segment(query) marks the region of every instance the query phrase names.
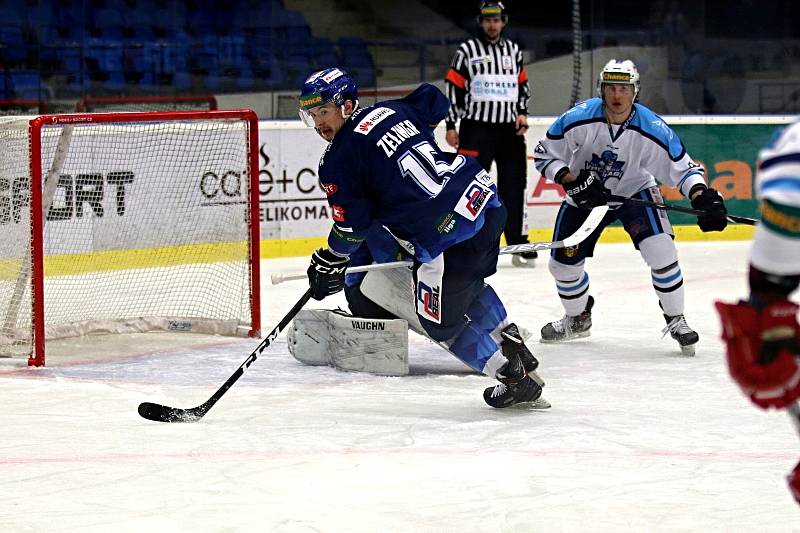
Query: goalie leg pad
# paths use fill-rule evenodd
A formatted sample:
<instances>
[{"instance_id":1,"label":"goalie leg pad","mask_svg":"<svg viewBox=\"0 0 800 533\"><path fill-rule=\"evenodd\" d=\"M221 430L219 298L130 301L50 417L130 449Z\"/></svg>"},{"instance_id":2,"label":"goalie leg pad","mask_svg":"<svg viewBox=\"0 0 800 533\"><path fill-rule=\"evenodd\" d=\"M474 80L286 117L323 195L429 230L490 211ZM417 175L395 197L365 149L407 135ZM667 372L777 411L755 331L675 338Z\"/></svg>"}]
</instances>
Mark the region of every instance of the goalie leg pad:
<instances>
[{"instance_id":1,"label":"goalie leg pad","mask_svg":"<svg viewBox=\"0 0 800 533\"><path fill-rule=\"evenodd\" d=\"M420 335L427 336L421 324L415 308L414 293L414 285L412 272L407 267L394 269L369 271L361 284L361 291L364 296L382 308L399 318L406 320L411 329Z\"/></svg>"},{"instance_id":2,"label":"goalie leg pad","mask_svg":"<svg viewBox=\"0 0 800 533\"><path fill-rule=\"evenodd\" d=\"M408 356L408 323L402 319L367 319L334 313L330 313L329 318L331 337L330 347L332 364L335 368L346 371L366 372L378 375L391 376L407 375L409 371Z\"/></svg>"},{"instance_id":3,"label":"goalie leg pad","mask_svg":"<svg viewBox=\"0 0 800 533\"><path fill-rule=\"evenodd\" d=\"M401 319L370 319L355 317L338 312L326 310L302 310L296 317L288 334L290 352L300 362L311 365L329 365L340 370L372 373L377 375L396 376L408 374L408 323Z\"/></svg>"},{"instance_id":4,"label":"goalie leg pad","mask_svg":"<svg viewBox=\"0 0 800 533\"><path fill-rule=\"evenodd\" d=\"M328 315L332 311L315 309L303 309L297 313L293 321L292 326L287 332L287 342L290 353L299 361L304 364L314 366L331 365L329 345L330 336L328 322Z\"/></svg>"}]
</instances>

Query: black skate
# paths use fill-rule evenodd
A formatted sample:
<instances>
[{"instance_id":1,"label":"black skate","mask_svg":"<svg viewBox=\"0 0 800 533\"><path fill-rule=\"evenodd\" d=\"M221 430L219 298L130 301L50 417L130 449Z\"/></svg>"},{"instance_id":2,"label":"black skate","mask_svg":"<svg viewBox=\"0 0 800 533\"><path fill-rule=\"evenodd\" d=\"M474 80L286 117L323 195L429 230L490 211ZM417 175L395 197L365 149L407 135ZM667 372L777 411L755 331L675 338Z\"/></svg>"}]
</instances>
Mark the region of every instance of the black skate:
<instances>
[{"instance_id":1,"label":"black skate","mask_svg":"<svg viewBox=\"0 0 800 533\"><path fill-rule=\"evenodd\" d=\"M490 406L496 408L503 408L522 403L535 402L542 395L542 386L526 374L521 359L513 356L497 373L497 378L500 382L497 386L486 388L483 395L486 403Z\"/></svg>"},{"instance_id":2,"label":"black skate","mask_svg":"<svg viewBox=\"0 0 800 533\"><path fill-rule=\"evenodd\" d=\"M538 368L539 362L534 356L524 343L524 338L517 325L512 323L505 327L501 332L503 339L501 346L503 355L510 361L514 357L519 357L522 362L525 371L530 374Z\"/></svg>"},{"instance_id":3,"label":"black skate","mask_svg":"<svg viewBox=\"0 0 800 533\"><path fill-rule=\"evenodd\" d=\"M695 346L699 339L699 335L689 327L683 314L671 317L664 314L667 325L662 331L664 336L668 331L675 340L679 343L683 355L690 356L695 356Z\"/></svg>"},{"instance_id":4,"label":"black skate","mask_svg":"<svg viewBox=\"0 0 800 533\"><path fill-rule=\"evenodd\" d=\"M535 260L538 256L538 251L532 251L512 255L512 265L516 267L531 268L535 267Z\"/></svg>"},{"instance_id":5,"label":"black skate","mask_svg":"<svg viewBox=\"0 0 800 533\"><path fill-rule=\"evenodd\" d=\"M566 315L561 319L550 323L544 326L541 331L541 337L540 342L545 343L555 343L589 336L592 324L591 319L591 310L594 304L594 298L589 295L585 310L577 316L573 317Z\"/></svg>"}]
</instances>

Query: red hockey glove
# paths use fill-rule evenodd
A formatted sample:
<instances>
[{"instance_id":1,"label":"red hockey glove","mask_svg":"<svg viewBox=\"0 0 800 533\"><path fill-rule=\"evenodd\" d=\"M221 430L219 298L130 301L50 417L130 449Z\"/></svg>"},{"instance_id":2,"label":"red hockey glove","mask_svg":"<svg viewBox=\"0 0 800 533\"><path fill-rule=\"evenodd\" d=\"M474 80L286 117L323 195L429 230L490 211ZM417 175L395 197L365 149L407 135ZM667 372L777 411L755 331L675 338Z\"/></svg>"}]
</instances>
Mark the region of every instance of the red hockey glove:
<instances>
[{"instance_id":1,"label":"red hockey glove","mask_svg":"<svg viewBox=\"0 0 800 533\"><path fill-rule=\"evenodd\" d=\"M762 408L785 408L800 397L800 366L799 362L800 328L796 317L798 305L786 300L779 300L759 311L748 303L727 304L719 301L715 304L722 321L722 338L727 344L727 359L731 376L752 402Z\"/></svg>"},{"instance_id":2,"label":"red hockey glove","mask_svg":"<svg viewBox=\"0 0 800 533\"><path fill-rule=\"evenodd\" d=\"M800 461L795 467L793 471L787 476L787 482L790 490L797 503L800 504Z\"/></svg>"}]
</instances>

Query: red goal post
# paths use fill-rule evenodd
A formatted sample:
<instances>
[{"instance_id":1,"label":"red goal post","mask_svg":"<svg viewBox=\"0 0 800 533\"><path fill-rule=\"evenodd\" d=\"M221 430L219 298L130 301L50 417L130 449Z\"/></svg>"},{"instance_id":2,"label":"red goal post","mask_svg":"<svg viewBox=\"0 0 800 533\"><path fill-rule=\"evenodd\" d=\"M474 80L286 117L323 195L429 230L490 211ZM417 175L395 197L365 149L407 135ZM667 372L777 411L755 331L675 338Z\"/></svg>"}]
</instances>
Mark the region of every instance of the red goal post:
<instances>
[{"instance_id":1,"label":"red goal post","mask_svg":"<svg viewBox=\"0 0 800 533\"><path fill-rule=\"evenodd\" d=\"M5 152L0 156L0 320L0 353L13 356L28 353L28 365L44 366L47 342L56 339L101 333L164 331L257 336L260 332L259 229L258 200L258 120L252 110L49 115L34 118L0 117L0 134Z\"/></svg>"}]
</instances>

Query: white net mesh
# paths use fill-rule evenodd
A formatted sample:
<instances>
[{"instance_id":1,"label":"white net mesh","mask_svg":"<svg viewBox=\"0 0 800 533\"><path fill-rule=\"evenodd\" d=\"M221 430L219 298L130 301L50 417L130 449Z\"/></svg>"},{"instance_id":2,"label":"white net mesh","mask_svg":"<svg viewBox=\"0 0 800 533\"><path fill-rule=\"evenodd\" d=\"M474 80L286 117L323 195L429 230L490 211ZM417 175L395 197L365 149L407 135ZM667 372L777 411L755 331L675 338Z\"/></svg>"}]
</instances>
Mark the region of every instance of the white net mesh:
<instances>
[{"instance_id":1,"label":"white net mesh","mask_svg":"<svg viewBox=\"0 0 800 533\"><path fill-rule=\"evenodd\" d=\"M41 131L44 221L44 314L47 339L75 336L101 332L134 332L155 329L227 334L235 334L251 323L250 221L248 195L249 180L248 137L250 133L246 120L202 119L44 125ZM27 187L27 120L0 122L0 176L15 176L0 183L0 304L7 314L0 335L0 350L31 350L31 278L28 257L30 246L30 210Z\"/></svg>"}]
</instances>

